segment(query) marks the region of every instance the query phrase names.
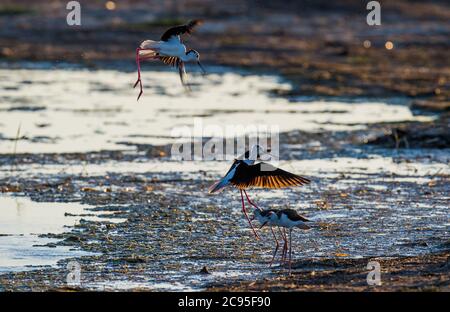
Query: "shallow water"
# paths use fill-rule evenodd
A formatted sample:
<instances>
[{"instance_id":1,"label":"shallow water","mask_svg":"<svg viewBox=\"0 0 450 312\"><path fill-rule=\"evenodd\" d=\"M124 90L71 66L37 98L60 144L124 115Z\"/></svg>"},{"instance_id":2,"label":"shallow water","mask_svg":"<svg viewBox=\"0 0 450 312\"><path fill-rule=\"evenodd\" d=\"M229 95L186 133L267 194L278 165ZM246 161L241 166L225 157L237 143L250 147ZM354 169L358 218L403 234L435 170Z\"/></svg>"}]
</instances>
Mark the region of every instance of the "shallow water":
<instances>
[{"instance_id":1,"label":"shallow water","mask_svg":"<svg viewBox=\"0 0 450 312\"><path fill-rule=\"evenodd\" d=\"M281 150L289 156L277 163L280 167L312 178L313 184L300 188L249 192L262 208L293 207L314 221L313 231L306 232L294 231L294 258L300 261L319 258L415 255L436 251L449 239L448 182L450 157L447 150L419 149L395 150L349 144L335 134L369 130L368 125L383 122L414 120L432 120L430 116L413 116L405 100L345 102L278 98L269 92L274 89L290 90L290 85L277 76L259 75L219 68L206 77L191 75L193 93L185 94L174 72L147 70L144 74L144 96L136 103L137 90L131 89L136 74L113 70L55 69L0 70L1 105L0 140L0 180L4 185L20 186L24 190L15 195L32 197L0 196L1 217L0 235L0 272L29 269L26 265L62 267L66 258L78 258L88 269L82 285L90 289L200 290L210 284L262 278L278 274L279 267L268 269L273 243L268 229L263 231L264 241L253 240L242 215L238 191L227 191L219 195L205 195L208 185L226 171L230 161L179 161L148 157L143 150L136 149L136 144L169 144L175 142L174 128L186 127L182 137L216 134L207 125L273 125L283 132L298 129L310 134L327 133L339 148L319 141L281 143ZM91 152L101 150L119 150L132 158L98 160L87 157L34 159L38 153ZM66 245L51 236L38 234L70 232L76 223L88 242L84 249ZM13 166L6 154L34 153ZM113 229L107 230L95 221L119 222ZM203 133L192 127L195 118L205 126ZM108 218L108 213L121 212L120 218ZM212 274L198 274L204 265ZM88 222L79 225L81 217ZM57 188L46 186L51 181ZM20 124L19 140L15 141Z\"/></svg>"},{"instance_id":2,"label":"shallow water","mask_svg":"<svg viewBox=\"0 0 450 312\"><path fill-rule=\"evenodd\" d=\"M81 220L118 222L125 221L121 219L109 219L104 217L98 217L99 211L92 212L88 210L90 206L77 203L36 202L24 197L17 197L2 195L0 199L0 272L17 271L34 269L44 266L56 265L59 260L67 258L94 255L92 253L63 246L56 246L58 240L39 236L48 233L56 234L68 231L70 227L78 224Z\"/></svg>"},{"instance_id":3,"label":"shallow water","mask_svg":"<svg viewBox=\"0 0 450 312\"><path fill-rule=\"evenodd\" d=\"M313 101L305 102L270 96L269 91L274 89L289 90L291 86L277 76L242 74L221 70L205 77L192 74L193 93L186 94L174 72L148 70L144 74L144 96L136 103L137 90L131 88L136 74L110 70L91 71L87 70L14 70L0 69L1 113L4 117L0 123L0 153L12 153L16 147L16 153L82 152L119 149L124 150L134 148L122 143L166 144L173 142L178 136L193 137L227 134L225 125L230 126L266 125L276 127L281 132L297 129L308 131L338 131L364 129L366 124L391 121L420 120L430 120L431 117L413 116L408 107L400 104L388 104L381 102L366 102L356 103ZM184 128L193 126L196 116L203 128L195 127L187 134ZM21 140L15 142L19 127ZM221 128L215 131L217 124Z\"/></svg>"}]
</instances>

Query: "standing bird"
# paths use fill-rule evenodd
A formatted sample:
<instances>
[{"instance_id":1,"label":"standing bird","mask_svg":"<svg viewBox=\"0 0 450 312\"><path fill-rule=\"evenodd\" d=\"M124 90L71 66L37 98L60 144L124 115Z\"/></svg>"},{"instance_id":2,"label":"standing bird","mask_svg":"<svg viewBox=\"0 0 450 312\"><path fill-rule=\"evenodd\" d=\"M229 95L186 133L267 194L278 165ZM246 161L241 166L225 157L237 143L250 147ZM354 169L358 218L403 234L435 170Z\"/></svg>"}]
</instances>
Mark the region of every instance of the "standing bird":
<instances>
[{"instance_id":1,"label":"standing bird","mask_svg":"<svg viewBox=\"0 0 450 312\"><path fill-rule=\"evenodd\" d=\"M275 249L272 258L270 262L269 267L271 267L274 260L279 247L279 242L277 237L273 229L274 224L272 224L271 215L272 213L276 213L278 211L274 209L259 210L261 209L255 209L254 211L254 215L252 219L252 220L257 219L261 225L261 228L265 226L265 225L269 225L273 236L275 241ZM286 241L283 247L283 254L286 247ZM282 237L283 239L283 234L280 228L278 227Z\"/></svg>"},{"instance_id":2,"label":"standing bird","mask_svg":"<svg viewBox=\"0 0 450 312\"><path fill-rule=\"evenodd\" d=\"M311 221L306 218L302 216L292 209L284 209L280 210L271 210L266 213L267 217L265 222L262 224L261 228L266 225L282 227L283 229L282 237L286 246L283 249L282 261L286 259L287 253L287 241L286 228L290 229L289 230L289 273L291 272L292 252L292 231L294 227L296 227L305 230L311 229L306 223Z\"/></svg>"},{"instance_id":3,"label":"standing bird","mask_svg":"<svg viewBox=\"0 0 450 312\"><path fill-rule=\"evenodd\" d=\"M143 92L140 70L140 61L142 60L153 59L160 60L165 64L178 68L181 81L185 88L189 89L186 80L185 62L195 61L201 69L204 74L206 73L200 62L200 54L194 49L187 50L185 45L182 42L180 36L184 34L191 34L194 28L198 25L202 24L202 20L193 20L186 24L173 27L168 29L161 37L160 41L144 40L136 50L136 60L138 72L138 78L134 86L135 89L139 82L140 88L140 92L137 99L138 101Z\"/></svg>"},{"instance_id":4,"label":"standing bird","mask_svg":"<svg viewBox=\"0 0 450 312\"><path fill-rule=\"evenodd\" d=\"M263 154L267 154L261 146L255 145L248 151L235 160L229 170L223 178L212 185L209 189L209 193L214 193L219 192L229 185L235 186L240 190L242 206L242 210L253 231L254 235L259 238L247 214L244 203L243 192L247 199L248 203L258 209L261 209L251 201L245 189L251 187L274 188L280 188L292 186L299 186L310 183L309 179L299 176L275 167L267 163L261 162L255 164L255 161L260 159Z\"/></svg>"}]
</instances>

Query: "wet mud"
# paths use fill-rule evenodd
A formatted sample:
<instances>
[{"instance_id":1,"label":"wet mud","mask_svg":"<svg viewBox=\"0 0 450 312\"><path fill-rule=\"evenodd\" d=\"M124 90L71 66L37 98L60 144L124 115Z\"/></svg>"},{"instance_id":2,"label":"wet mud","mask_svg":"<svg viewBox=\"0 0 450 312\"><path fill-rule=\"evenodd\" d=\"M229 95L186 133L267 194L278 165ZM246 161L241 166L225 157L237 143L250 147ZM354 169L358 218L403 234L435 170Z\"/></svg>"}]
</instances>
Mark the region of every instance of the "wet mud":
<instances>
[{"instance_id":1,"label":"wet mud","mask_svg":"<svg viewBox=\"0 0 450 312\"><path fill-rule=\"evenodd\" d=\"M70 203L85 206L82 211L65 212L67 217L77 216L78 221L61 233L39 233L40 245L85 252L92 255L77 256L68 251L55 265L44 267L31 263L27 269L0 274L1 290L153 290L398 290L402 289L443 290L449 288L445 260L448 255L449 230L448 207L448 151L444 149L385 148L368 143L368 139L381 133L380 129L367 126L351 131L289 131L280 134L280 167L309 177L314 183L301 188L268 191L254 190L249 193L262 208L292 207L313 220L313 230L306 232L294 232L294 267L292 276L288 276L285 267L278 265L267 267L274 245L268 229L262 231L262 241L254 239L242 214L238 192L230 190L218 196L207 195L207 187L229 167L228 161L176 161L169 158L170 145L154 145L129 142L126 150L70 153L29 153L3 154L0 187L5 195L21 198L30 198L31 202ZM377 288L366 286L367 262L375 259L382 264L383 285ZM81 285L67 285L68 264L73 259L81 265ZM330 110L327 114L340 114ZM16 146L20 152L20 139Z\"/></svg>"}]
</instances>

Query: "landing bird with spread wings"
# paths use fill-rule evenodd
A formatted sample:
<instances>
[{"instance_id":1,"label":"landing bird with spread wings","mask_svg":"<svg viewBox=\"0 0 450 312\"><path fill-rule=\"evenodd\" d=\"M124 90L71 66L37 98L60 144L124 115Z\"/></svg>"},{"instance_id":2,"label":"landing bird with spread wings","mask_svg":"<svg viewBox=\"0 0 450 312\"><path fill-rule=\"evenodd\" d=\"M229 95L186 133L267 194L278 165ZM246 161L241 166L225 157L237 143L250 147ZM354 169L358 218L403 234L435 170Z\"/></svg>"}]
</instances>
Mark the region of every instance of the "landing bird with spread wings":
<instances>
[{"instance_id":1,"label":"landing bird with spread wings","mask_svg":"<svg viewBox=\"0 0 450 312\"><path fill-rule=\"evenodd\" d=\"M160 41L144 40L136 50L136 60L138 72L138 78L134 86L134 89L139 83L140 87L140 92L137 99L138 101L143 93L143 89L141 77L140 64L140 60L159 60L166 64L177 68L179 72L180 78L182 83L185 88L189 89L186 79L185 62L196 62L204 74L206 73L200 62L200 55L197 51L192 49L188 50L181 40L181 35L186 34L191 34L194 28L203 22L200 20L193 20L186 24L173 27L167 30L161 37Z\"/></svg>"},{"instance_id":2,"label":"landing bird with spread wings","mask_svg":"<svg viewBox=\"0 0 450 312\"><path fill-rule=\"evenodd\" d=\"M271 188L281 188L293 186L299 186L310 183L309 179L305 178L283 170L264 162L255 163L263 155L268 153L261 147L255 144L251 149L234 161L231 167L224 177L212 185L209 189L209 193L216 193L221 191L226 187L230 185L239 189L241 194L242 210L254 233L255 237L259 238L249 218L245 207L243 193L244 193L249 204L260 210L259 207L251 201L245 189L252 187Z\"/></svg>"}]
</instances>

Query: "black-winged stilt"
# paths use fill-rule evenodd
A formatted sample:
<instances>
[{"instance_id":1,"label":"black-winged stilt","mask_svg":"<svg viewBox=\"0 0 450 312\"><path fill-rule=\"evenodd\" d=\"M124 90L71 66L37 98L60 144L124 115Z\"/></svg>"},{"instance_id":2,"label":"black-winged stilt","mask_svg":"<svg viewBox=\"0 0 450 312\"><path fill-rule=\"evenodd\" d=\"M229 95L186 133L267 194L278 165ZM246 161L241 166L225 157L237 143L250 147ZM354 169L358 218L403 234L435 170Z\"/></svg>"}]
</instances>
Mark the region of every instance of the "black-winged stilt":
<instances>
[{"instance_id":1,"label":"black-winged stilt","mask_svg":"<svg viewBox=\"0 0 450 312\"><path fill-rule=\"evenodd\" d=\"M206 72L200 62L200 55L195 49L187 50L185 45L182 42L180 36L184 34L190 34L195 26L202 24L202 20L193 20L186 24L173 27L167 30L161 37L159 41L147 40L143 41L136 50L136 60L138 72L138 78L134 86L134 89L139 82L140 88L140 92L137 99L138 101L143 92L140 70L140 60L153 59L160 60L164 63L178 68L179 73L182 84L187 88L186 77L185 62L196 61L204 74Z\"/></svg>"},{"instance_id":2,"label":"black-winged stilt","mask_svg":"<svg viewBox=\"0 0 450 312\"><path fill-rule=\"evenodd\" d=\"M286 247L287 245L286 227L289 230L289 272L291 272L292 252L292 231L294 227L306 230L311 228L306 223L311 221L306 218L302 216L296 211L292 209L282 209L280 210L270 210L265 213L265 218L263 219L258 218L258 220L263 221L261 228L266 225L277 226L283 229L282 237ZM287 250L285 246L283 249L282 261L286 258L287 254ZM275 258L276 249L274 255Z\"/></svg>"},{"instance_id":3,"label":"black-winged stilt","mask_svg":"<svg viewBox=\"0 0 450 312\"><path fill-rule=\"evenodd\" d=\"M273 229L273 225L270 218L271 214L271 213L275 213L278 211L274 209L259 210L261 209L255 209L254 211L254 215L253 219L257 219L262 226L261 227L261 228L266 225L269 225L273 236L275 241L275 249L272 258L270 262L269 267L271 267L274 260L279 247L279 242L277 237ZM283 254L286 247L286 241L283 247ZM279 230L283 238L283 233L282 233L280 228L278 227Z\"/></svg>"},{"instance_id":4,"label":"black-winged stilt","mask_svg":"<svg viewBox=\"0 0 450 312\"><path fill-rule=\"evenodd\" d=\"M209 189L209 193L214 193L219 192L229 185L235 186L240 190L242 206L242 210L256 237L259 238L247 214L245 207L243 193L244 193L249 204L260 210L260 208L251 201L245 189L251 187L274 188L280 188L292 186L300 186L311 182L308 179L291 173L275 167L267 163L262 162L254 164L256 160L260 160L260 156L267 154L261 146L255 144L251 149L234 161L231 167L223 178L212 185Z\"/></svg>"}]
</instances>

